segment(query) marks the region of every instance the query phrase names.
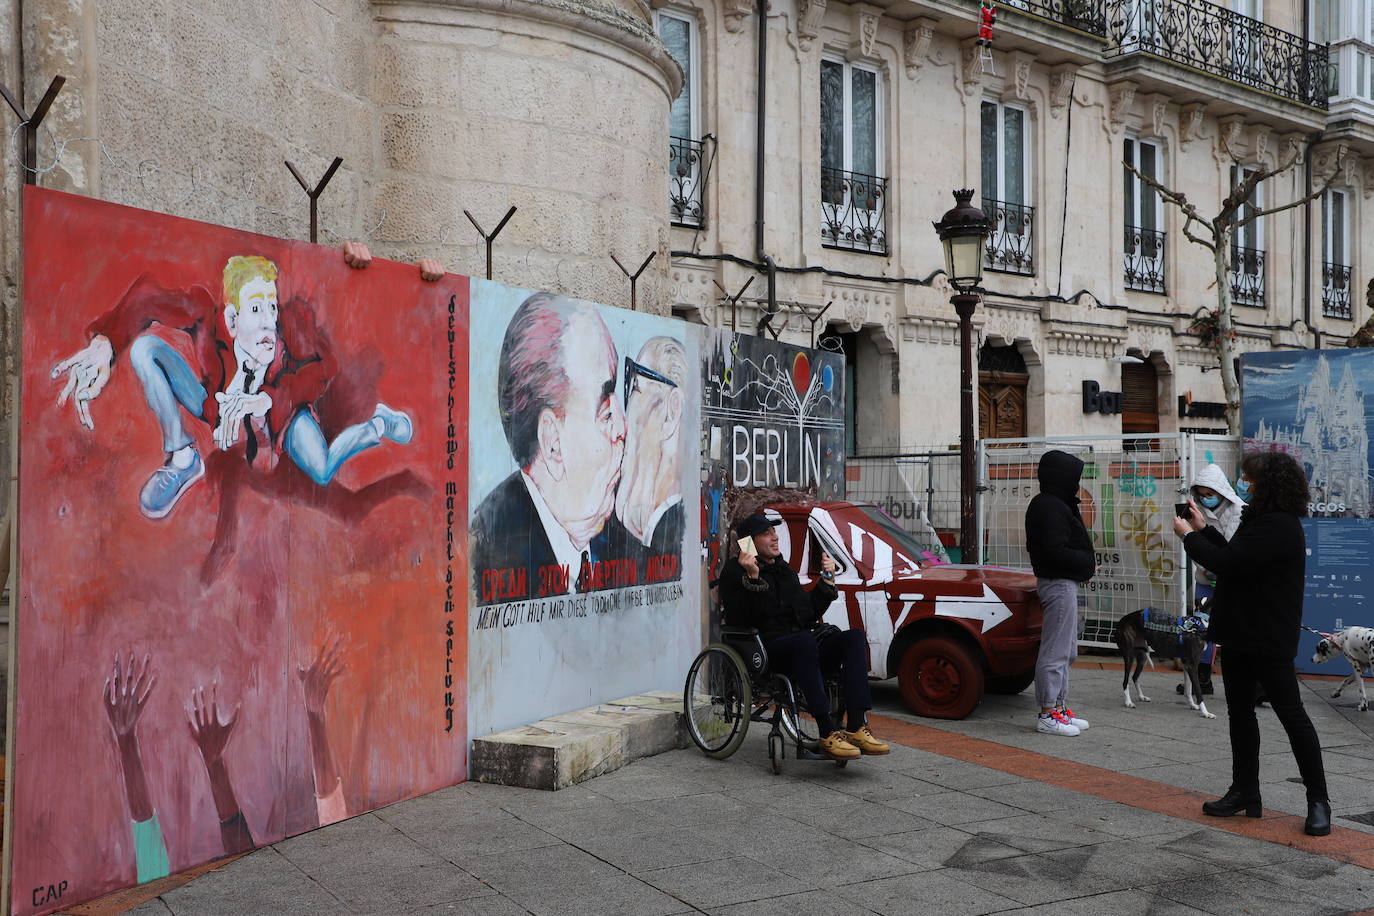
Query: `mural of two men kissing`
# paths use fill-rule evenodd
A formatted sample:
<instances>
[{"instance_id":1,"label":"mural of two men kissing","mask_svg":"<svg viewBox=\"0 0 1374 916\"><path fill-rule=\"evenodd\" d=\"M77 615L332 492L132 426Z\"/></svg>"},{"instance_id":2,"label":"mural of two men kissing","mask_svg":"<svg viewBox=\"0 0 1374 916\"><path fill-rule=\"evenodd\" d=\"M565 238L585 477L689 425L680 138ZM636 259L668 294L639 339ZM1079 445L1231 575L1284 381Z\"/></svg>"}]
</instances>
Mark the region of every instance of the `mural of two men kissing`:
<instances>
[{"instance_id":1,"label":"mural of two men kissing","mask_svg":"<svg viewBox=\"0 0 1374 916\"><path fill-rule=\"evenodd\" d=\"M424 284L413 267L382 262L353 271L337 250L267 238L31 188L25 200L26 221L16 733L12 902L15 913L41 913L459 781L465 776L466 715L461 692L468 649L444 579L466 592L465 533L443 531L445 496L466 506L466 451L448 448L445 426L466 423L468 280L456 276ZM456 383L458 412L444 402L447 387ZM455 345L441 331L446 321L456 322Z\"/></svg>"},{"instance_id":2,"label":"mural of two men kissing","mask_svg":"<svg viewBox=\"0 0 1374 916\"><path fill-rule=\"evenodd\" d=\"M683 582L683 545L699 543L696 525L699 473L698 340L681 321L614 309L562 296L472 281L472 339L484 342L472 351L470 464L472 593L469 688L473 736L538 719L553 693L567 710L644 690L662 679L664 658L677 659L696 636L691 615L674 613L681 606L694 607L700 590L695 576ZM608 615L618 647L616 671L601 666ZM511 661L541 660L535 669Z\"/></svg>"}]
</instances>

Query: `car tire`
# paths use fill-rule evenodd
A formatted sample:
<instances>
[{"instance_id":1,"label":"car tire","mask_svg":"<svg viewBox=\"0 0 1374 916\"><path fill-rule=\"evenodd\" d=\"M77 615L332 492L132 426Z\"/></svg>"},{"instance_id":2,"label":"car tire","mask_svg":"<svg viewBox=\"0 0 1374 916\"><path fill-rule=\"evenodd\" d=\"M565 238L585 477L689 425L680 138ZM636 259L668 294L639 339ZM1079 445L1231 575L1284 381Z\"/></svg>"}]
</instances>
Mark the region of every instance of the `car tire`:
<instances>
[{"instance_id":1,"label":"car tire","mask_svg":"<svg viewBox=\"0 0 1374 916\"><path fill-rule=\"evenodd\" d=\"M962 719L971 714L981 700L984 688L984 678L981 665L971 649L959 641L946 637L929 637L916 640L905 652L898 667L899 690L905 704L915 715L943 719Z\"/></svg>"},{"instance_id":2,"label":"car tire","mask_svg":"<svg viewBox=\"0 0 1374 916\"><path fill-rule=\"evenodd\" d=\"M985 692L1000 695L1016 695L1021 693L1034 682L1035 671L1031 670L1019 674L991 677L985 678Z\"/></svg>"}]
</instances>

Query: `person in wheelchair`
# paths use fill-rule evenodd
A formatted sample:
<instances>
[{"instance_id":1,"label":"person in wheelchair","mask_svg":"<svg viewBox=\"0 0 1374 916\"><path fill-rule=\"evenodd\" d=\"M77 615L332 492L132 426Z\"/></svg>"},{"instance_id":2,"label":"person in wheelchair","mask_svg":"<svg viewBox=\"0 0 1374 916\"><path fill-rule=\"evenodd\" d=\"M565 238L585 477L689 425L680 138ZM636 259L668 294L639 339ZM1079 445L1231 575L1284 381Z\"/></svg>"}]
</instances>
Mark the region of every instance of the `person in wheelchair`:
<instances>
[{"instance_id":1,"label":"person in wheelchair","mask_svg":"<svg viewBox=\"0 0 1374 916\"><path fill-rule=\"evenodd\" d=\"M841 630L820 620L838 593L834 583L835 560L823 554L821 579L808 591L801 586L798 574L782 559L775 525L782 523L754 513L735 526L738 538L751 538L756 554L745 551L726 562L719 577L719 590L728 627L750 627L758 629L773 669L790 677L800 688L817 726L821 751L836 760L890 753L889 745L875 738L864 717L872 705L869 683L865 632L859 629ZM841 730L830 715L823 671L837 671L843 692L847 729Z\"/></svg>"}]
</instances>

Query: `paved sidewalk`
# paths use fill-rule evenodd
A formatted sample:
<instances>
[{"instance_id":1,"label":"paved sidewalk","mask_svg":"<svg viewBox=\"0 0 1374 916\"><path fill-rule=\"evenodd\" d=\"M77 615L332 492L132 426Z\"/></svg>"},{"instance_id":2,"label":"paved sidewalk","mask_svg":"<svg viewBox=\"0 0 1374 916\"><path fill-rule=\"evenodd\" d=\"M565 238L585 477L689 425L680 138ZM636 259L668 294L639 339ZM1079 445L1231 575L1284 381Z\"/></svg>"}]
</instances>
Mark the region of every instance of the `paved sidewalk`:
<instances>
[{"instance_id":1,"label":"paved sidewalk","mask_svg":"<svg viewBox=\"0 0 1374 916\"><path fill-rule=\"evenodd\" d=\"M1210 819L1198 812L1199 793L1219 794L1230 780L1225 704L1220 694L1208 701L1218 719L1202 720L1173 691L1178 675L1154 670L1142 678L1154 703L1123 709L1118 670L1074 670L1072 705L1094 725L1079 739L1044 736L1033 732L1033 696L991 697L965 722L937 722L903 715L894 687L878 685L875 731L902 741L889 757L864 759L841 769L829 763L788 760L781 778L768 771L763 728L755 728L734 758L716 762L689 748L642 760L557 794L469 783L368 814L254 852L129 910L139 916L332 913L648 916L689 913L825 916L838 913L1263 914L1352 913L1374 904L1374 713L1357 713L1350 697L1329 701L1330 681L1306 681L1305 701L1323 741L1337 828L1330 839L1302 836L1303 790L1273 713L1263 712L1265 818Z\"/></svg>"}]
</instances>

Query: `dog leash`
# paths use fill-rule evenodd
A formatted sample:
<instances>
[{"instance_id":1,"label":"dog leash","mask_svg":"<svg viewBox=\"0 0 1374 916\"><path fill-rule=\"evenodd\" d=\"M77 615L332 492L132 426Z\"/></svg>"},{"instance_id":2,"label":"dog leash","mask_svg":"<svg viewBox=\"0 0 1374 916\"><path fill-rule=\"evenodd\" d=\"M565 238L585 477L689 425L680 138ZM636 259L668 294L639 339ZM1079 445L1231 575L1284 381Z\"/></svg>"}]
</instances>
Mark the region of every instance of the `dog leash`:
<instances>
[{"instance_id":1,"label":"dog leash","mask_svg":"<svg viewBox=\"0 0 1374 916\"><path fill-rule=\"evenodd\" d=\"M1334 633L1325 633L1308 626L1300 624L1301 629L1305 630L1317 636L1321 639L1328 639L1335 635Z\"/></svg>"}]
</instances>

